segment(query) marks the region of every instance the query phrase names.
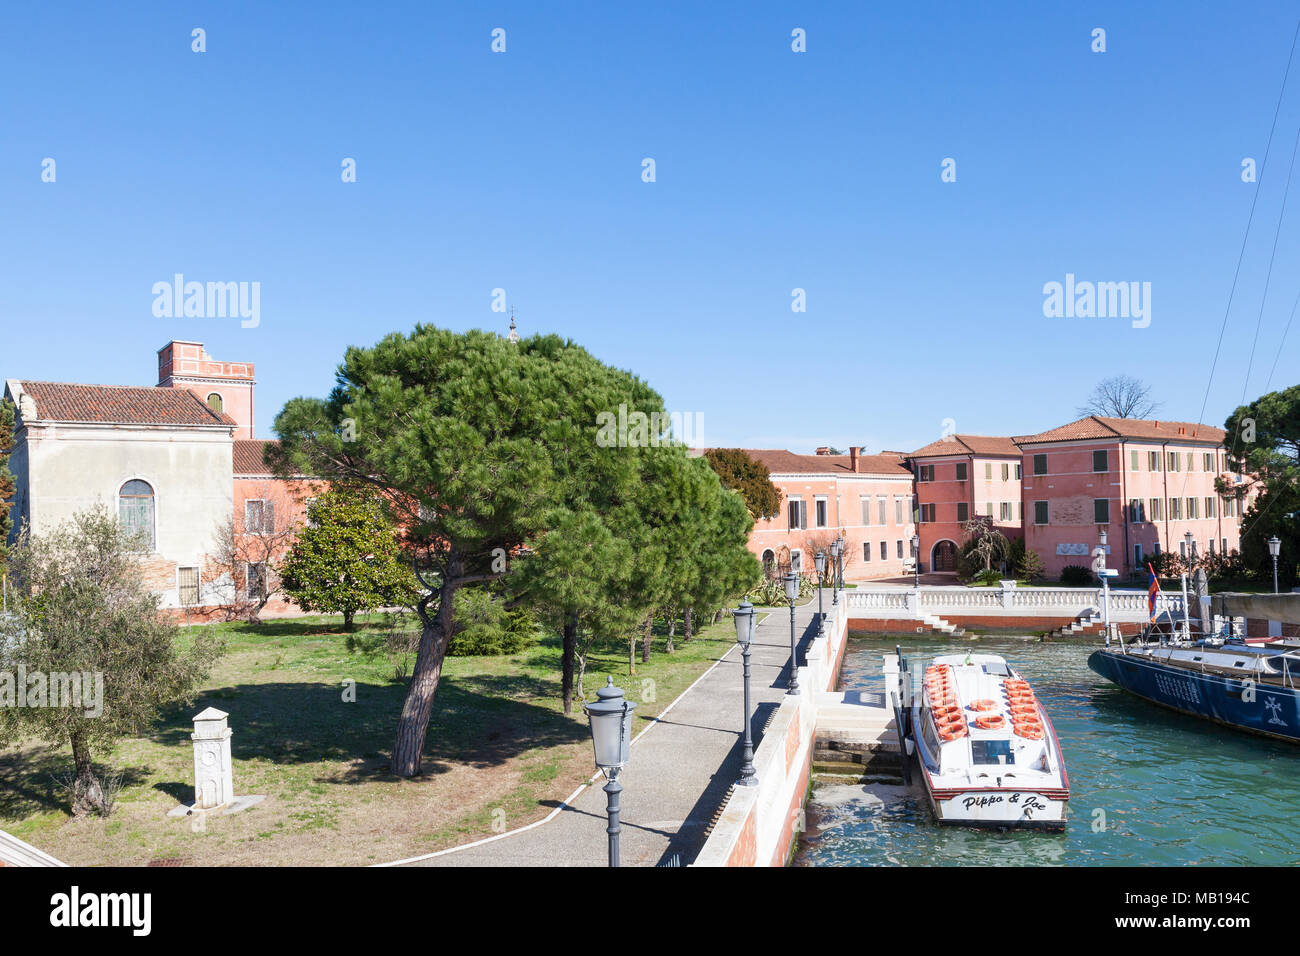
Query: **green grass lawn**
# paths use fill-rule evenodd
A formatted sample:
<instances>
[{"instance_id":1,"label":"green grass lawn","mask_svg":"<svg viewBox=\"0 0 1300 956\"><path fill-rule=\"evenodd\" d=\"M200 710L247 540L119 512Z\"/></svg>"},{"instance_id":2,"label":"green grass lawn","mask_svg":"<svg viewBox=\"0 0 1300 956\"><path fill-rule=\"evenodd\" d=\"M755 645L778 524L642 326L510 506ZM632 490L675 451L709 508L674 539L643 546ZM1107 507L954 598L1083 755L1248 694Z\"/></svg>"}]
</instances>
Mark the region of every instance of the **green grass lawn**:
<instances>
[{"instance_id":1,"label":"green grass lawn","mask_svg":"<svg viewBox=\"0 0 1300 956\"><path fill-rule=\"evenodd\" d=\"M191 707L169 709L147 732L123 741L103 760L123 776L113 816L80 820L70 817L68 795L58 780L72 770L69 748L32 742L0 750L0 827L70 863L136 865L169 859L195 864L366 864L416 855L481 838L537 820L590 776L593 769L588 729L580 707L568 718L561 711L559 638L550 637L510 657L447 657L427 735L423 774L405 781L388 772L388 756L406 688L387 655L349 652L337 618L309 617L261 623L211 625L228 637L227 651ZM637 704L637 731L655 716L735 642L732 622L726 617L683 645L679 624L674 655L666 653L664 624L658 621L650 663L636 663L636 676L628 678L627 644L598 648L589 658L584 690L591 699L609 673ZM166 818L168 809L193 799L192 716L211 704L231 715L235 794L265 794L266 801L240 814L208 817L199 829L191 820ZM377 617L360 621L360 632L378 633ZM355 682L355 702L345 701L345 682Z\"/></svg>"}]
</instances>

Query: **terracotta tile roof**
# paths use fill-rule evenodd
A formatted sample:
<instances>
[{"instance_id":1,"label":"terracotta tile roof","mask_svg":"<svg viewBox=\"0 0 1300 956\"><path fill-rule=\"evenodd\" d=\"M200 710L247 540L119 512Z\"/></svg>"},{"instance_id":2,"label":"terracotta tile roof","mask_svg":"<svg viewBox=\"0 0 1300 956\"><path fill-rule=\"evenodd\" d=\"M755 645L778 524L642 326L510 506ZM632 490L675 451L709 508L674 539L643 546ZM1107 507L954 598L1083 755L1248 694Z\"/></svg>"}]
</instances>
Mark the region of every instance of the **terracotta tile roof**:
<instances>
[{"instance_id":1,"label":"terracotta tile roof","mask_svg":"<svg viewBox=\"0 0 1300 956\"><path fill-rule=\"evenodd\" d=\"M1034 444L1097 438L1109 439L1121 438L1151 441L1190 441L1222 443L1226 435L1223 429L1203 424L1170 421L1112 418L1093 415L1035 435L1017 436L1014 440L1019 444Z\"/></svg>"},{"instance_id":2,"label":"terracotta tile roof","mask_svg":"<svg viewBox=\"0 0 1300 956\"><path fill-rule=\"evenodd\" d=\"M814 455L797 454L783 449L768 450L744 449L748 454L756 460L766 465L772 474L853 474L850 465L850 456ZM884 475L910 478L912 473L903 466L901 458L896 454L860 455L858 474Z\"/></svg>"},{"instance_id":3,"label":"terracotta tile roof","mask_svg":"<svg viewBox=\"0 0 1300 956\"><path fill-rule=\"evenodd\" d=\"M228 415L214 411L190 390L178 388L113 386L21 381L22 390L35 402L37 420L65 422L84 422L128 424L236 426L236 422Z\"/></svg>"},{"instance_id":4,"label":"terracotta tile roof","mask_svg":"<svg viewBox=\"0 0 1300 956\"><path fill-rule=\"evenodd\" d=\"M921 458L969 454L985 456L1020 457L1021 453L1015 442L1010 437L955 434L931 443L911 453L908 457Z\"/></svg>"},{"instance_id":5,"label":"terracotta tile roof","mask_svg":"<svg viewBox=\"0 0 1300 956\"><path fill-rule=\"evenodd\" d=\"M233 450L233 473L237 475L247 475L270 476L273 472L264 462L264 452L267 446L277 444L273 441L257 440L235 440Z\"/></svg>"}]
</instances>

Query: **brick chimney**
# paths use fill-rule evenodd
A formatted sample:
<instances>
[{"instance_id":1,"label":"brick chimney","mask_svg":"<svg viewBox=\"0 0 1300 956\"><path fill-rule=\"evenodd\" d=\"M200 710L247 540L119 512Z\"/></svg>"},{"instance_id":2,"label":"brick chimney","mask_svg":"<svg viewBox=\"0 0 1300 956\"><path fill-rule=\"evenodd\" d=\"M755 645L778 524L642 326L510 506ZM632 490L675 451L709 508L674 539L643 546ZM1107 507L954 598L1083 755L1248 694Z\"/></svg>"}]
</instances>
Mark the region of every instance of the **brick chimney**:
<instances>
[{"instance_id":1,"label":"brick chimney","mask_svg":"<svg viewBox=\"0 0 1300 956\"><path fill-rule=\"evenodd\" d=\"M815 449L815 455L822 456L828 456L830 453L830 446L822 446Z\"/></svg>"},{"instance_id":2,"label":"brick chimney","mask_svg":"<svg viewBox=\"0 0 1300 956\"><path fill-rule=\"evenodd\" d=\"M860 446L850 446L849 450L850 464L850 470L855 473L859 472L860 468L860 463L859 458L860 450Z\"/></svg>"}]
</instances>

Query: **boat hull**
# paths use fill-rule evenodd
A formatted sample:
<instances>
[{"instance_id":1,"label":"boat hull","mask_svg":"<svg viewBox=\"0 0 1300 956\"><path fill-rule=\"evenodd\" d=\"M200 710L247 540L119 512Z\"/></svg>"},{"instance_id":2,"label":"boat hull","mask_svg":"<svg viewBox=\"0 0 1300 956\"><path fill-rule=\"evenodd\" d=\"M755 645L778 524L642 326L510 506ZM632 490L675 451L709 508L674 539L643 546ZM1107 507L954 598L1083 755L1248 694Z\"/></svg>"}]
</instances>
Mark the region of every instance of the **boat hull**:
<instances>
[{"instance_id":1,"label":"boat hull","mask_svg":"<svg viewBox=\"0 0 1300 956\"><path fill-rule=\"evenodd\" d=\"M1174 710L1254 734L1300 743L1300 693L1291 689L1172 666L1130 654L1101 650L1089 655L1088 666L1096 673L1135 695Z\"/></svg>"},{"instance_id":2,"label":"boat hull","mask_svg":"<svg viewBox=\"0 0 1300 956\"><path fill-rule=\"evenodd\" d=\"M968 827L985 827L1001 829L1026 829L1061 830L1065 828L1067 797L1036 790L998 790L984 790L930 791L930 800L936 820L941 824Z\"/></svg>"}]
</instances>

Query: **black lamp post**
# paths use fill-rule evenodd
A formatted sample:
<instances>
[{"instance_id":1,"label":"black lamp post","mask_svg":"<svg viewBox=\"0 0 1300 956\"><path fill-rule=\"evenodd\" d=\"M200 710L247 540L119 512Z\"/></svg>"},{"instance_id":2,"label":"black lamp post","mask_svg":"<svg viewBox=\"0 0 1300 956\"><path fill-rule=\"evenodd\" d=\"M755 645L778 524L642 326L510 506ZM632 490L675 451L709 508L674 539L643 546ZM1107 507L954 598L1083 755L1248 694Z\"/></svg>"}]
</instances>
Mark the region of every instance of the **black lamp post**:
<instances>
[{"instance_id":1,"label":"black lamp post","mask_svg":"<svg viewBox=\"0 0 1300 956\"><path fill-rule=\"evenodd\" d=\"M919 535L914 533L911 540L914 562L914 579L915 587L919 590L919 550L920 542Z\"/></svg>"},{"instance_id":2,"label":"black lamp post","mask_svg":"<svg viewBox=\"0 0 1300 956\"><path fill-rule=\"evenodd\" d=\"M753 761L753 752L751 726L750 658L752 641L755 627L755 614L754 607L748 600L744 600L733 612L738 641L742 647L744 699L744 717L742 763L738 786L755 786L759 783Z\"/></svg>"},{"instance_id":3,"label":"black lamp post","mask_svg":"<svg viewBox=\"0 0 1300 956\"><path fill-rule=\"evenodd\" d=\"M839 544L839 540L837 537L832 543L830 550L830 555L832 563L832 576L833 606L838 605L838 591L835 585L834 574L834 563L837 559Z\"/></svg>"},{"instance_id":4,"label":"black lamp post","mask_svg":"<svg viewBox=\"0 0 1300 956\"><path fill-rule=\"evenodd\" d=\"M1280 539L1275 535L1267 540L1268 549L1272 559L1274 591L1275 594L1279 593L1278 580L1278 559L1280 552Z\"/></svg>"},{"instance_id":5,"label":"black lamp post","mask_svg":"<svg viewBox=\"0 0 1300 956\"><path fill-rule=\"evenodd\" d=\"M816 552L814 560L818 578L818 601L819 605L818 618L818 636L820 637L825 635L824 624L823 601L822 594L823 578L826 567L826 556L824 552L820 550Z\"/></svg>"},{"instance_id":6,"label":"black lamp post","mask_svg":"<svg viewBox=\"0 0 1300 956\"><path fill-rule=\"evenodd\" d=\"M619 867L620 795L623 789L617 778L619 773L628 763L630 754L632 712L636 704L625 699L622 689L615 686L610 675L606 685L597 692L598 701L584 707L588 716L592 735L596 764L608 781L604 788L607 798L609 867Z\"/></svg>"},{"instance_id":7,"label":"black lamp post","mask_svg":"<svg viewBox=\"0 0 1300 956\"><path fill-rule=\"evenodd\" d=\"M795 602L799 594L799 578L795 572L789 571L783 578L786 594L790 607L790 677L787 695L799 695L800 692L797 677L796 636L795 625Z\"/></svg>"}]
</instances>

